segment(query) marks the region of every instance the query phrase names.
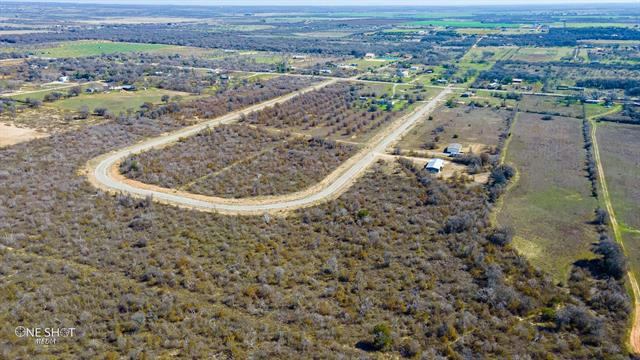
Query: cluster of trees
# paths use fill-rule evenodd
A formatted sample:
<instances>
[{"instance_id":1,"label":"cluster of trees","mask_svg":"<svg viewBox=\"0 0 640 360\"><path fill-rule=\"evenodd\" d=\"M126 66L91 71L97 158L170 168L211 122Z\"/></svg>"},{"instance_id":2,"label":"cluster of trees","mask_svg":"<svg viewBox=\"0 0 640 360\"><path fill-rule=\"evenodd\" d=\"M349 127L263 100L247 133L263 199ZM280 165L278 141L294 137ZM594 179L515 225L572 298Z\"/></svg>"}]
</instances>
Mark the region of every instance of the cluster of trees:
<instances>
[{"instance_id":1,"label":"cluster of trees","mask_svg":"<svg viewBox=\"0 0 640 360\"><path fill-rule=\"evenodd\" d=\"M598 195L597 173L596 166L593 153L593 146L591 138L591 125L585 114L583 117L582 128L584 147L586 153L585 168L587 172L587 178L590 180L592 196L597 197Z\"/></svg>"},{"instance_id":2,"label":"cluster of trees","mask_svg":"<svg viewBox=\"0 0 640 360\"><path fill-rule=\"evenodd\" d=\"M249 124L271 126L280 129L301 128L305 130L317 128L322 128L326 130L326 136L335 135L347 136L374 131L397 116L396 112L381 110L376 104L376 94L362 85L339 83L297 97L285 103L276 105L244 117L241 121Z\"/></svg>"},{"instance_id":3,"label":"cluster of trees","mask_svg":"<svg viewBox=\"0 0 640 360\"><path fill-rule=\"evenodd\" d=\"M608 90L609 89L621 89L625 90L625 94L629 96L640 96L640 80L636 79L622 78L613 79L611 78L592 78L588 79L584 79L576 81L576 86Z\"/></svg>"},{"instance_id":4,"label":"cluster of trees","mask_svg":"<svg viewBox=\"0 0 640 360\"><path fill-rule=\"evenodd\" d=\"M507 60L508 61L498 61L491 69L480 72L475 81L472 87L481 87L483 83L497 81L501 84L511 84L513 78L520 78L529 83L533 83L546 80L544 74L534 73L526 69L525 63Z\"/></svg>"}]
</instances>

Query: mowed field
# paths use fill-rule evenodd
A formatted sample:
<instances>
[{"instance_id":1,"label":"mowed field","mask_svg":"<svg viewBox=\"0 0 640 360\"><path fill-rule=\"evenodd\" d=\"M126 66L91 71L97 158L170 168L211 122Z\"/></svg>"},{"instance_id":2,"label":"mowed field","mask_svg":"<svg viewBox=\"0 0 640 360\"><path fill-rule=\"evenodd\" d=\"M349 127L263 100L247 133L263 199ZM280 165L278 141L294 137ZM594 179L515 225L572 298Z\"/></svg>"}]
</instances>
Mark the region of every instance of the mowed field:
<instances>
[{"instance_id":1,"label":"mowed field","mask_svg":"<svg viewBox=\"0 0 640 360\"><path fill-rule=\"evenodd\" d=\"M79 111L83 106L87 106L91 112L96 108L105 108L115 113L129 109L137 109L143 104L147 102L156 104L161 102L162 95L167 95L171 97L180 96L184 98L191 95L188 93L161 89L151 88L146 90L132 91L116 90L108 92L96 94L84 94L51 103L51 106L66 110Z\"/></svg>"},{"instance_id":2,"label":"mowed field","mask_svg":"<svg viewBox=\"0 0 640 360\"><path fill-rule=\"evenodd\" d=\"M605 172L605 176L615 214L621 228L625 246L632 270L637 274L640 274L640 126L609 123L599 123L596 132L601 159Z\"/></svg>"},{"instance_id":3,"label":"mowed field","mask_svg":"<svg viewBox=\"0 0 640 360\"><path fill-rule=\"evenodd\" d=\"M425 144L432 143L436 146L433 150L444 150L451 143L461 143L464 151L472 150L478 152L486 150L497 145L500 132L505 126L505 121L512 112L505 110L499 110L491 107L477 108L466 106L460 106L453 108L442 106L432 114L432 120L426 119L420 123L404 137L398 145L402 150L423 149L429 149Z\"/></svg>"},{"instance_id":4,"label":"mowed field","mask_svg":"<svg viewBox=\"0 0 640 360\"><path fill-rule=\"evenodd\" d=\"M79 57L116 53L135 52L143 52L167 50L173 47L172 45L135 43L88 40L81 40L77 41L60 42L55 46L47 48L39 49L35 52L37 56L58 58Z\"/></svg>"},{"instance_id":5,"label":"mowed field","mask_svg":"<svg viewBox=\"0 0 640 360\"><path fill-rule=\"evenodd\" d=\"M589 223L593 218L593 212L597 205L596 200L591 195L589 182L584 169L586 158L581 131L581 120L576 118L556 117L549 121L542 120L539 114L519 113L512 130L512 137L507 148L505 162L515 167L519 173L516 181L504 197L497 219L500 226L509 226L515 229L514 246L535 265L550 273L556 281L565 281L572 262L580 259L591 258L590 245L598 239L595 229Z\"/></svg>"}]
</instances>

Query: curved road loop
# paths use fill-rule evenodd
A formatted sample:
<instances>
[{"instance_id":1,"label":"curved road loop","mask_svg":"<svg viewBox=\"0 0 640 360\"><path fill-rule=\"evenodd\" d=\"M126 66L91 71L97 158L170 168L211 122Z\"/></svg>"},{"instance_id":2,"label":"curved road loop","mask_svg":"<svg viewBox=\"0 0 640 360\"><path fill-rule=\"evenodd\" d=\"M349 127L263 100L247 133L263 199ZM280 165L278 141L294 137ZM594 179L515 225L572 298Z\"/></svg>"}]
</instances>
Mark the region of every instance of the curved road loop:
<instances>
[{"instance_id":1,"label":"curved road loop","mask_svg":"<svg viewBox=\"0 0 640 360\"><path fill-rule=\"evenodd\" d=\"M261 198L228 199L178 192L177 190L144 184L124 178L117 172L117 165L129 155L168 145L183 137L191 136L206 128L238 121L241 115L250 113L314 90L336 83L337 78L321 83L214 119L146 140L142 142L101 156L92 160L87 164L88 178L93 185L103 190L115 193L126 193L139 197L153 196L154 201L204 211L213 211L233 215L246 215L286 211L314 205L322 201L333 199L349 187L357 177L396 141L417 123L422 120L452 91L448 87L429 101L421 104L410 113L396 120L373 139L360 151L323 180L310 188L291 194Z\"/></svg>"}]
</instances>

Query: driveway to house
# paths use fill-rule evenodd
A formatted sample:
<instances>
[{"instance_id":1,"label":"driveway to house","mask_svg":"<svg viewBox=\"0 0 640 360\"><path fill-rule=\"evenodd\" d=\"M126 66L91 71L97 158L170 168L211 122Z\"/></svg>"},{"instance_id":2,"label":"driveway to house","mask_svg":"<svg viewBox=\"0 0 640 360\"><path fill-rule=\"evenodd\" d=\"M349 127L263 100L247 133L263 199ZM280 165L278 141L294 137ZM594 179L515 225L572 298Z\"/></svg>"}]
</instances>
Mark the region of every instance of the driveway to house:
<instances>
[{"instance_id":1,"label":"driveway to house","mask_svg":"<svg viewBox=\"0 0 640 360\"><path fill-rule=\"evenodd\" d=\"M290 99L310 91L316 90L343 80L332 79L315 85L214 119L146 140L142 142L101 156L89 161L85 170L90 182L98 188L114 193L126 193L138 197L152 196L154 201L204 211L213 211L231 215L251 215L255 214L283 212L314 205L337 197L349 187L374 161L418 122L426 118L431 111L452 91L447 87L430 101L422 103L410 113L396 120L367 143L362 150L342 164L324 179L315 185L292 194L235 199L231 199L195 194L148 184L125 178L118 171L119 163L130 155L154 148L166 146L183 137L191 136L208 127L236 122L241 116Z\"/></svg>"}]
</instances>

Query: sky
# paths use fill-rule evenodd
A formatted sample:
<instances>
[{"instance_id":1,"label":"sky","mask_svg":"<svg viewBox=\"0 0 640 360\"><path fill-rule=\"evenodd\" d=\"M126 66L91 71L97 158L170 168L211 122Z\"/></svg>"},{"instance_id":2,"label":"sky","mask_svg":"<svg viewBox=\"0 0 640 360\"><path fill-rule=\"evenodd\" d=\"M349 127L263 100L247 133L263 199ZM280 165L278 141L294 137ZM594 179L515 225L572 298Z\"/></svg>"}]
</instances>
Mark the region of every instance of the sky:
<instances>
[{"instance_id":1,"label":"sky","mask_svg":"<svg viewBox=\"0 0 640 360\"><path fill-rule=\"evenodd\" d=\"M172 5L195 5L218 6L312 6L406 6L457 6L480 5L535 5L548 4L563 5L587 3L592 4L619 3L637 3L640 7L640 0L524 0L324 0L320 1L298 0L55 0L54 2L87 3L118 4ZM53 1L27 0L21 0L32 2L51 2Z\"/></svg>"}]
</instances>

